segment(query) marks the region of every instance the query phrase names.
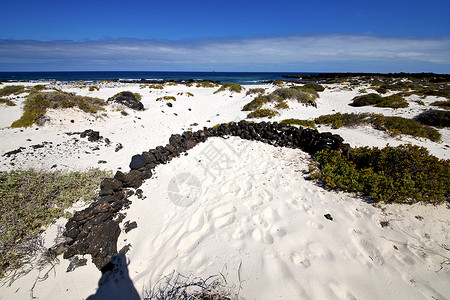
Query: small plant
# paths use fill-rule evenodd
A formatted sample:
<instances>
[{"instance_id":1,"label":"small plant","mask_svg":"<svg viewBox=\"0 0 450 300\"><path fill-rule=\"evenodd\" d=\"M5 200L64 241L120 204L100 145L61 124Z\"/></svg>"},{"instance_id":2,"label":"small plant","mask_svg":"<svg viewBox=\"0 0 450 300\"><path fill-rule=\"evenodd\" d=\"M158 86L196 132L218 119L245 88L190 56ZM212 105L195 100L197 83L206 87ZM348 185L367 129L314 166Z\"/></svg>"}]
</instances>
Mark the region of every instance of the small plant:
<instances>
[{"instance_id":1,"label":"small plant","mask_svg":"<svg viewBox=\"0 0 450 300\"><path fill-rule=\"evenodd\" d=\"M235 83L225 83L216 91L213 93L215 94L219 92L225 91L228 90L232 92L241 93L243 89L244 88L240 85Z\"/></svg>"},{"instance_id":2,"label":"small plant","mask_svg":"<svg viewBox=\"0 0 450 300\"><path fill-rule=\"evenodd\" d=\"M130 114L125 110L121 110L120 112L122 116L127 116Z\"/></svg>"},{"instance_id":3,"label":"small plant","mask_svg":"<svg viewBox=\"0 0 450 300\"><path fill-rule=\"evenodd\" d=\"M289 106L287 102L286 101L282 101L278 103L275 106L276 109L289 109Z\"/></svg>"},{"instance_id":4,"label":"small plant","mask_svg":"<svg viewBox=\"0 0 450 300\"><path fill-rule=\"evenodd\" d=\"M276 80L272 82L273 85L281 87L284 86L285 82L281 80Z\"/></svg>"},{"instance_id":5,"label":"small plant","mask_svg":"<svg viewBox=\"0 0 450 300\"><path fill-rule=\"evenodd\" d=\"M416 117L417 121L423 124L432 126L443 127L450 127L450 111L436 110L429 110L420 114Z\"/></svg>"},{"instance_id":6,"label":"small plant","mask_svg":"<svg viewBox=\"0 0 450 300\"><path fill-rule=\"evenodd\" d=\"M177 101L175 100L177 99L173 96L162 96L164 97L160 97L156 99L156 101L169 100Z\"/></svg>"},{"instance_id":7,"label":"small plant","mask_svg":"<svg viewBox=\"0 0 450 300\"><path fill-rule=\"evenodd\" d=\"M164 89L164 85L160 84L150 84L148 87L151 89L162 89L160 90Z\"/></svg>"},{"instance_id":8,"label":"small plant","mask_svg":"<svg viewBox=\"0 0 450 300\"><path fill-rule=\"evenodd\" d=\"M283 120L279 123L282 123L290 125L298 125L304 127L315 129L316 129L314 121L310 120L291 119L290 119L287 119Z\"/></svg>"},{"instance_id":9,"label":"small plant","mask_svg":"<svg viewBox=\"0 0 450 300\"><path fill-rule=\"evenodd\" d=\"M13 94L16 95L26 92L25 87L20 85L8 85L0 89L0 97L5 96L9 96Z\"/></svg>"},{"instance_id":10,"label":"small plant","mask_svg":"<svg viewBox=\"0 0 450 300\"><path fill-rule=\"evenodd\" d=\"M432 103L431 104L431 105L440 107L441 108L446 109L450 109L450 100L446 100L448 101L436 101Z\"/></svg>"},{"instance_id":11,"label":"small plant","mask_svg":"<svg viewBox=\"0 0 450 300\"><path fill-rule=\"evenodd\" d=\"M105 105L105 101L101 99L97 98L79 96L72 93L68 93L60 91L55 91L51 92L33 92L29 94L24 102L24 112L20 119L12 123L11 127L26 127L30 126L36 122L38 118L46 113L47 109L52 108L52 109L77 107L87 113L96 113L100 110L103 110L103 106Z\"/></svg>"},{"instance_id":12,"label":"small plant","mask_svg":"<svg viewBox=\"0 0 450 300\"><path fill-rule=\"evenodd\" d=\"M268 109L257 109L257 110L250 112L247 116L247 118L262 118L266 117L271 118L279 114L276 110Z\"/></svg>"},{"instance_id":13,"label":"small plant","mask_svg":"<svg viewBox=\"0 0 450 300\"><path fill-rule=\"evenodd\" d=\"M32 90L35 91L41 91L46 89L46 86L44 85L39 84L34 86L33 86Z\"/></svg>"},{"instance_id":14,"label":"small plant","mask_svg":"<svg viewBox=\"0 0 450 300\"><path fill-rule=\"evenodd\" d=\"M196 84L196 87L201 88L213 88L218 86L219 85L213 82L207 81L201 81Z\"/></svg>"},{"instance_id":15,"label":"small plant","mask_svg":"<svg viewBox=\"0 0 450 300\"><path fill-rule=\"evenodd\" d=\"M190 92L186 92L186 95L189 97L195 97L193 96L195 95Z\"/></svg>"},{"instance_id":16,"label":"small plant","mask_svg":"<svg viewBox=\"0 0 450 300\"><path fill-rule=\"evenodd\" d=\"M248 103L243 107L242 111L252 111L258 109L260 109L265 103L269 102L269 98L267 97L262 96L258 97Z\"/></svg>"},{"instance_id":17,"label":"small plant","mask_svg":"<svg viewBox=\"0 0 450 300\"><path fill-rule=\"evenodd\" d=\"M98 91L101 89L99 87L95 86L89 86L89 91L93 92L94 91Z\"/></svg>"},{"instance_id":18,"label":"small plant","mask_svg":"<svg viewBox=\"0 0 450 300\"><path fill-rule=\"evenodd\" d=\"M166 86L177 86L178 85L177 82L168 82L167 81Z\"/></svg>"},{"instance_id":19,"label":"small plant","mask_svg":"<svg viewBox=\"0 0 450 300\"><path fill-rule=\"evenodd\" d=\"M249 89L246 93L246 96L256 94L260 96L264 94L265 93L265 89L263 88L253 88Z\"/></svg>"},{"instance_id":20,"label":"small plant","mask_svg":"<svg viewBox=\"0 0 450 300\"><path fill-rule=\"evenodd\" d=\"M6 104L8 106L16 106L16 104L10 100L5 98L0 98L0 104Z\"/></svg>"}]
</instances>

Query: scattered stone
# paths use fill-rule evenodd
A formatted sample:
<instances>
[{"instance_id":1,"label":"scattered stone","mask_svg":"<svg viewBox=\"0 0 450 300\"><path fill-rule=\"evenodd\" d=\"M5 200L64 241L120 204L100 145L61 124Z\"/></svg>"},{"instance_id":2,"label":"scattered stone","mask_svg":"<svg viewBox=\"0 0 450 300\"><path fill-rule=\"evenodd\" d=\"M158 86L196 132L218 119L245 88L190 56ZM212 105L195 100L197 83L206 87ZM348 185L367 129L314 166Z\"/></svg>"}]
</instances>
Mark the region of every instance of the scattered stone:
<instances>
[{"instance_id":1,"label":"scattered stone","mask_svg":"<svg viewBox=\"0 0 450 300\"><path fill-rule=\"evenodd\" d=\"M104 160L100 160L99 159L98 164L105 164L108 162Z\"/></svg>"},{"instance_id":2,"label":"scattered stone","mask_svg":"<svg viewBox=\"0 0 450 300\"><path fill-rule=\"evenodd\" d=\"M166 105L169 107L173 107L173 104L171 102L167 102Z\"/></svg>"},{"instance_id":3,"label":"scattered stone","mask_svg":"<svg viewBox=\"0 0 450 300\"><path fill-rule=\"evenodd\" d=\"M128 221L127 220L124 224L124 229L125 233L127 233L133 229L137 228L137 223L135 221L131 223Z\"/></svg>"},{"instance_id":4,"label":"scattered stone","mask_svg":"<svg viewBox=\"0 0 450 300\"><path fill-rule=\"evenodd\" d=\"M329 214L325 214L324 217L329 220L332 221L333 221L333 217Z\"/></svg>"},{"instance_id":5,"label":"scattered stone","mask_svg":"<svg viewBox=\"0 0 450 300\"><path fill-rule=\"evenodd\" d=\"M69 259L70 263L66 271L67 272L71 272L77 268L82 266L86 266L87 264L87 259L84 258L80 259L76 256L74 257Z\"/></svg>"},{"instance_id":6,"label":"scattered stone","mask_svg":"<svg viewBox=\"0 0 450 300\"><path fill-rule=\"evenodd\" d=\"M123 150L123 145L121 143L117 143L115 148L115 152L117 152L121 150L122 148Z\"/></svg>"},{"instance_id":7,"label":"scattered stone","mask_svg":"<svg viewBox=\"0 0 450 300\"><path fill-rule=\"evenodd\" d=\"M83 138L88 137L88 141L93 142L99 141L102 137L101 137L99 132L91 129L88 129L86 130L80 134L80 137Z\"/></svg>"}]
</instances>

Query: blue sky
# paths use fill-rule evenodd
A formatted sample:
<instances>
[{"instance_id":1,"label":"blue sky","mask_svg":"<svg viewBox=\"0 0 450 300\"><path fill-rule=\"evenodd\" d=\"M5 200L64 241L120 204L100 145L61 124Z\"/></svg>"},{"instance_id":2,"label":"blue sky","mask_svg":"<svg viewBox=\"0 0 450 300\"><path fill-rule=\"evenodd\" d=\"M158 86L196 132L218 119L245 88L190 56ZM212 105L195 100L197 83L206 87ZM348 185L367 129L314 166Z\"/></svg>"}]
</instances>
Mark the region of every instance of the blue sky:
<instances>
[{"instance_id":1,"label":"blue sky","mask_svg":"<svg viewBox=\"0 0 450 300\"><path fill-rule=\"evenodd\" d=\"M14 0L3 3L0 24L0 71L104 70L193 71L299 71L429 72L450 73L450 0L352 1L184 1L55 1L51 0L31 1Z\"/></svg>"}]
</instances>

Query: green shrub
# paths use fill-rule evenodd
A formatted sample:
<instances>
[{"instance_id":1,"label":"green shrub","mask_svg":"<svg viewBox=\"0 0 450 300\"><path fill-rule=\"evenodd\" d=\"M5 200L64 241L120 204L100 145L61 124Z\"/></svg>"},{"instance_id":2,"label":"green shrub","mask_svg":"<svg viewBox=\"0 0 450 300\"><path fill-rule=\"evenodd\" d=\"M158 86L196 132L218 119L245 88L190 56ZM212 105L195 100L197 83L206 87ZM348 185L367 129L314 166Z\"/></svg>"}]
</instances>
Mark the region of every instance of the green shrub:
<instances>
[{"instance_id":1,"label":"green shrub","mask_svg":"<svg viewBox=\"0 0 450 300\"><path fill-rule=\"evenodd\" d=\"M177 99L173 96L162 96L164 97L160 97L156 99L156 101L169 100L177 101L175 100Z\"/></svg>"},{"instance_id":2,"label":"green shrub","mask_svg":"<svg viewBox=\"0 0 450 300\"><path fill-rule=\"evenodd\" d=\"M93 92L94 91L98 91L101 89L99 87L95 86L89 86L89 91Z\"/></svg>"},{"instance_id":3,"label":"green shrub","mask_svg":"<svg viewBox=\"0 0 450 300\"><path fill-rule=\"evenodd\" d=\"M279 123L282 123L290 125L298 125L304 127L315 129L316 129L314 121L310 120L291 119L290 119L287 119L283 120Z\"/></svg>"},{"instance_id":4,"label":"green shrub","mask_svg":"<svg viewBox=\"0 0 450 300\"><path fill-rule=\"evenodd\" d=\"M255 94L262 95L265 93L265 89L263 88L253 88L249 89L246 93L246 96Z\"/></svg>"},{"instance_id":5,"label":"green shrub","mask_svg":"<svg viewBox=\"0 0 450 300\"><path fill-rule=\"evenodd\" d=\"M450 127L450 111L434 110L429 110L420 114L416 117L417 121L423 124L428 125L440 127Z\"/></svg>"},{"instance_id":6,"label":"green shrub","mask_svg":"<svg viewBox=\"0 0 450 300\"><path fill-rule=\"evenodd\" d=\"M315 101L318 96L317 92L313 90L302 88L304 87L292 87L288 88L279 88L275 90L272 94L278 96L280 100L289 100L287 99L299 101L298 102L300 103L309 104L315 104Z\"/></svg>"},{"instance_id":7,"label":"green shrub","mask_svg":"<svg viewBox=\"0 0 450 300\"><path fill-rule=\"evenodd\" d=\"M195 95L190 92L186 92L186 95L189 97L195 97L193 96Z\"/></svg>"},{"instance_id":8,"label":"green shrub","mask_svg":"<svg viewBox=\"0 0 450 300\"><path fill-rule=\"evenodd\" d=\"M399 202L406 202L423 201L435 203L448 202L450 195L450 167L449 160L441 160L429 154L425 148L416 146L405 145L396 147L387 147L382 149L365 147L352 149L353 160L348 160L336 151L324 150L315 154L314 158L319 164L320 172L316 173L311 177L320 180L331 188L363 193L376 201Z\"/></svg>"},{"instance_id":9,"label":"green shrub","mask_svg":"<svg viewBox=\"0 0 450 300\"><path fill-rule=\"evenodd\" d=\"M219 92L225 91L228 90L232 92L241 93L243 89L244 88L240 85L235 83L225 83L216 91L213 93L215 94Z\"/></svg>"},{"instance_id":10,"label":"green shrub","mask_svg":"<svg viewBox=\"0 0 450 300\"><path fill-rule=\"evenodd\" d=\"M136 99L136 100L141 101L142 99L142 95L138 93L133 93L129 91L124 91L120 92L114 95L113 97L117 97L122 96L123 93L132 93Z\"/></svg>"},{"instance_id":11,"label":"green shrub","mask_svg":"<svg viewBox=\"0 0 450 300\"><path fill-rule=\"evenodd\" d=\"M270 109L258 109L254 111L253 111L247 115L247 118L262 118L266 117L271 118L279 114L277 111Z\"/></svg>"},{"instance_id":12,"label":"green shrub","mask_svg":"<svg viewBox=\"0 0 450 300\"><path fill-rule=\"evenodd\" d=\"M219 85L213 82L207 81L201 81L203 82L198 82L196 86L196 87L201 88L199 87L206 88L213 88L218 86Z\"/></svg>"},{"instance_id":13,"label":"green shrub","mask_svg":"<svg viewBox=\"0 0 450 300\"><path fill-rule=\"evenodd\" d=\"M302 86L307 89L311 89L317 92L323 92L325 89L325 87L319 84L315 83L307 83Z\"/></svg>"},{"instance_id":14,"label":"green shrub","mask_svg":"<svg viewBox=\"0 0 450 300\"><path fill-rule=\"evenodd\" d=\"M450 100L446 100L448 101L436 101L432 103L431 104L431 105L441 107L439 108L450 109Z\"/></svg>"},{"instance_id":15,"label":"green shrub","mask_svg":"<svg viewBox=\"0 0 450 300\"><path fill-rule=\"evenodd\" d=\"M386 97L383 97L381 102L375 104L375 107L381 107L400 108L405 108L409 106L408 102L402 97L398 94L394 94Z\"/></svg>"},{"instance_id":16,"label":"green shrub","mask_svg":"<svg viewBox=\"0 0 450 300\"><path fill-rule=\"evenodd\" d=\"M243 107L242 111L252 111L258 109L260 109L265 103L269 102L269 98L268 97L260 96L262 97L258 97L248 103Z\"/></svg>"},{"instance_id":17,"label":"green shrub","mask_svg":"<svg viewBox=\"0 0 450 300\"><path fill-rule=\"evenodd\" d=\"M275 106L275 108L280 109L289 109L289 106L287 102L285 101L284 101L277 103Z\"/></svg>"},{"instance_id":18,"label":"green shrub","mask_svg":"<svg viewBox=\"0 0 450 300\"><path fill-rule=\"evenodd\" d=\"M38 172L33 170L23 171L0 172L0 273L0 278L7 269L20 267L22 258L28 254L19 250L24 248L27 242L36 238L39 233L54 220L64 215L64 210L80 199L88 202L93 200L97 189L102 179L111 175L110 173L96 169L91 169L85 172Z\"/></svg>"},{"instance_id":19,"label":"green shrub","mask_svg":"<svg viewBox=\"0 0 450 300\"><path fill-rule=\"evenodd\" d=\"M356 96L356 97L351 100L353 100L352 105L353 106L357 107L369 105L373 105L379 103L383 101L383 99L380 95L373 93L369 93L371 94L360 95L362 96Z\"/></svg>"},{"instance_id":20,"label":"green shrub","mask_svg":"<svg viewBox=\"0 0 450 300\"><path fill-rule=\"evenodd\" d=\"M18 85L8 85L0 89L0 97L5 96L9 96L13 94L16 95L23 93L26 91L24 86Z\"/></svg>"},{"instance_id":21,"label":"green shrub","mask_svg":"<svg viewBox=\"0 0 450 300\"><path fill-rule=\"evenodd\" d=\"M151 89L164 89L164 85L162 84L150 84L149 87Z\"/></svg>"},{"instance_id":22,"label":"green shrub","mask_svg":"<svg viewBox=\"0 0 450 300\"><path fill-rule=\"evenodd\" d=\"M371 114L367 113L357 114L353 113L349 114L347 113L343 114L337 113L332 115L324 115L319 117L314 120L316 124L325 124L330 125L334 128L357 126L363 124L369 124L376 129L384 131L388 130L393 134L405 134L414 136L427 138L435 142L440 141L441 135L438 130L429 126L423 125L414 120L400 117L394 117L384 116L380 114Z\"/></svg>"},{"instance_id":23,"label":"green shrub","mask_svg":"<svg viewBox=\"0 0 450 300\"><path fill-rule=\"evenodd\" d=\"M34 86L33 86L32 90L35 91L41 91L46 89L46 86L44 85L39 84Z\"/></svg>"},{"instance_id":24,"label":"green shrub","mask_svg":"<svg viewBox=\"0 0 450 300\"><path fill-rule=\"evenodd\" d=\"M6 104L8 106L16 106L16 104L10 100L5 98L0 98L0 104Z\"/></svg>"},{"instance_id":25,"label":"green shrub","mask_svg":"<svg viewBox=\"0 0 450 300\"><path fill-rule=\"evenodd\" d=\"M45 114L48 108L56 109L59 108L66 108L77 107L87 113L96 113L100 110L103 110L103 106L105 105L105 101L101 99L75 95L74 93L70 93L59 91L54 91L52 92L33 92L29 94L24 102L24 113L20 119L12 123L11 127L28 127L35 123L39 117Z\"/></svg>"},{"instance_id":26,"label":"green shrub","mask_svg":"<svg viewBox=\"0 0 450 300\"><path fill-rule=\"evenodd\" d=\"M167 81L166 86L178 86L178 83L176 82L168 82Z\"/></svg>"}]
</instances>

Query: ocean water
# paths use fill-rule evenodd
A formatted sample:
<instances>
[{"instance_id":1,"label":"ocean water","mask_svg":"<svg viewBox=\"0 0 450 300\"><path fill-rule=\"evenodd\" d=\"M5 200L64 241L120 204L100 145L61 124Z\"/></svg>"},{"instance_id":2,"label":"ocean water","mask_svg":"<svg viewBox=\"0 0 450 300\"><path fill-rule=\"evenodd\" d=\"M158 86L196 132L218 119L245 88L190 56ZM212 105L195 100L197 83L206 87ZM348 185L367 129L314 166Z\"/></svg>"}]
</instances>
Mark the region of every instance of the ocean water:
<instances>
[{"instance_id":1,"label":"ocean water","mask_svg":"<svg viewBox=\"0 0 450 300\"><path fill-rule=\"evenodd\" d=\"M76 72L0 72L0 80L15 81L50 81L54 80L59 81L75 81L80 80L84 81L117 80L138 80L143 79L163 81L164 80L187 80L192 79L199 80L218 81L222 83L230 82L244 85L249 84L257 84L272 80L282 80L284 75L295 75L310 74L312 73L272 72L153 72L141 72L133 71L129 72L121 71L116 72L112 71L95 71L83 72L80 71Z\"/></svg>"}]
</instances>

